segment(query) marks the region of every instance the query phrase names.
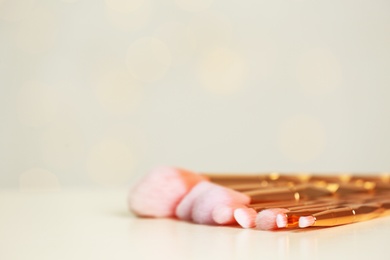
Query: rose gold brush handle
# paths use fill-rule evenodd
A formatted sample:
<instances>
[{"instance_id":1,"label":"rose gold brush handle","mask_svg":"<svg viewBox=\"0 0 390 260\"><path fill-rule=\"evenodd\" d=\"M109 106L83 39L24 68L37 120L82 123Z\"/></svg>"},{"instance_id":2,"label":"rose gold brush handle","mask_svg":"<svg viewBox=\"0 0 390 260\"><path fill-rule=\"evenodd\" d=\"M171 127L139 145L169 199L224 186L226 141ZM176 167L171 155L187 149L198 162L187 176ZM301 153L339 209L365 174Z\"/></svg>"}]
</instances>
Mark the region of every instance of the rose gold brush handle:
<instances>
[{"instance_id":1,"label":"rose gold brush handle","mask_svg":"<svg viewBox=\"0 0 390 260\"><path fill-rule=\"evenodd\" d=\"M336 196L343 198L350 196L356 196L360 194L369 194L377 196L381 195L382 196L386 196L390 195L390 184L385 183L381 183L369 181L358 181L360 182L342 183L329 183L326 185L329 190L333 190Z\"/></svg>"},{"instance_id":2,"label":"rose gold brush handle","mask_svg":"<svg viewBox=\"0 0 390 260\"><path fill-rule=\"evenodd\" d=\"M334 193L325 188L309 184L302 184L304 185L299 185L292 187L279 187L271 189L263 190L264 189L247 191L242 192L247 195L251 198L251 204L262 202L273 201L285 201L289 200L293 201L306 200L318 198L325 197L333 195Z\"/></svg>"},{"instance_id":3,"label":"rose gold brush handle","mask_svg":"<svg viewBox=\"0 0 390 260\"><path fill-rule=\"evenodd\" d=\"M357 174L351 175L351 177L350 181L352 182L365 181L369 181L379 183L390 183L390 172L385 172L381 173L371 173Z\"/></svg>"},{"instance_id":4,"label":"rose gold brush handle","mask_svg":"<svg viewBox=\"0 0 390 260\"><path fill-rule=\"evenodd\" d=\"M373 203L369 204L359 203L351 201L345 201L343 202L326 205L321 206L315 205L318 207L310 207L304 208L306 207L298 208L299 207L293 208L289 208L289 212L284 213L287 221L285 228L294 228L298 227L299 223L299 218L303 216L313 215L315 214L319 215L324 212L335 209L341 208L346 209L344 208L358 209L355 212L359 213L359 208L362 214L364 208L366 211L369 206L370 210L374 209L375 215L383 210L383 206L382 203ZM386 206L390 206L389 202Z\"/></svg>"},{"instance_id":5,"label":"rose gold brush handle","mask_svg":"<svg viewBox=\"0 0 390 260\"><path fill-rule=\"evenodd\" d=\"M345 207L329 210L314 214L312 216L314 219L314 223L310 226L334 226L348 224L368 220L380 216L384 210L377 202L372 204L364 204L359 206L353 207Z\"/></svg>"},{"instance_id":6,"label":"rose gold brush handle","mask_svg":"<svg viewBox=\"0 0 390 260\"><path fill-rule=\"evenodd\" d=\"M349 203L358 201L360 203L364 203L385 201L390 200L390 193L379 194L365 193L361 193L357 194L348 194L342 198L336 197L334 196L317 198L313 200L291 200L271 201L251 203L248 207L261 209L281 207L282 208L296 209L306 207L306 208L315 206L320 205L330 205L344 203Z\"/></svg>"},{"instance_id":7,"label":"rose gold brush handle","mask_svg":"<svg viewBox=\"0 0 390 260\"><path fill-rule=\"evenodd\" d=\"M375 193L370 192L366 193L358 193L354 194L352 193L346 194L341 198L334 197L337 199L348 201L348 200L351 201L370 202L377 202L377 201L390 199L390 194L389 192L381 193Z\"/></svg>"},{"instance_id":8,"label":"rose gold brush handle","mask_svg":"<svg viewBox=\"0 0 390 260\"><path fill-rule=\"evenodd\" d=\"M390 196L375 196L364 194L364 196L351 196L344 199L340 199L336 197L331 197L324 199L304 201L301 203L291 204L286 204L284 205L280 204L276 206L274 205L269 205L268 208L272 207L275 208L275 207L286 208L291 211L312 210L310 209L321 207L329 207L350 205L354 205L372 203L379 203L390 202Z\"/></svg>"},{"instance_id":9,"label":"rose gold brush handle","mask_svg":"<svg viewBox=\"0 0 390 260\"><path fill-rule=\"evenodd\" d=\"M320 198L313 200L290 201L292 200L284 201L279 201L267 202L252 204L248 205L248 207L252 208L258 212L265 209L276 208L283 208L287 209L291 211L305 210L309 210L313 208L324 207L338 206L350 203L355 203L358 201L355 199L341 199L334 197L323 197L325 198ZM369 199L360 199L359 202L364 203L373 202L372 196L370 196Z\"/></svg>"},{"instance_id":10,"label":"rose gold brush handle","mask_svg":"<svg viewBox=\"0 0 390 260\"><path fill-rule=\"evenodd\" d=\"M282 174L274 172L275 173L268 173L246 174L239 174L235 173L231 174L221 174L203 173L202 175L210 181L216 183L226 185L230 184L245 183L250 183L257 182L266 184L269 182L282 182L301 183L305 183L307 180L307 175L303 175L298 174L294 175Z\"/></svg>"},{"instance_id":11,"label":"rose gold brush handle","mask_svg":"<svg viewBox=\"0 0 390 260\"><path fill-rule=\"evenodd\" d=\"M335 183L326 185L327 188L331 191L333 191L336 196L341 197L353 196L353 195L361 193L362 194L374 193L375 191L375 183L371 182L364 182L360 183Z\"/></svg>"},{"instance_id":12,"label":"rose gold brush handle","mask_svg":"<svg viewBox=\"0 0 390 260\"><path fill-rule=\"evenodd\" d=\"M375 191L377 186L376 183L370 182L352 183L334 182L333 177L331 181L325 180L313 182L307 182L320 186L325 186L331 191L337 192L340 195L344 196L350 194L367 192L371 192ZM292 187L298 184L303 184L301 183L295 183L290 181L281 180L277 181L265 181L239 182L222 182L219 184L237 191L246 191L258 189L264 189L276 187ZM381 184L381 191L390 191L390 184Z\"/></svg>"},{"instance_id":13,"label":"rose gold brush handle","mask_svg":"<svg viewBox=\"0 0 390 260\"><path fill-rule=\"evenodd\" d=\"M224 183L218 184L237 191L243 192L252 190L267 189L279 187L293 187L295 184L291 182L279 181L273 182L263 181L259 182L255 181L256 182L240 183Z\"/></svg>"},{"instance_id":14,"label":"rose gold brush handle","mask_svg":"<svg viewBox=\"0 0 390 260\"><path fill-rule=\"evenodd\" d=\"M362 194L366 193L373 192L375 186L370 187L370 188L358 186L354 184L333 184L321 185L310 183L306 184L302 184L289 187L278 187L267 189L260 189L245 191L243 193L251 197L251 204L264 202L271 201L286 201L290 200L292 201L307 200L318 199L318 198L334 196L340 198L351 196L354 194Z\"/></svg>"},{"instance_id":15,"label":"rose gold brush handle","mask_svg":"<svg viewBox=\"0 0 390 260\"><path fill-rule=\"evenodd\" d=\"M375 183L375 187L374 188L375 192L379 194L383 194L390 193L390 183Z\"/></svg>"},{"instance_id":16,"label":"rose gold brush handle","mask_svg":"<svg viewBox=\"0 0 390 260\"><path fill-rule=\"evenodd\" d=\"M301 210L291 210L288 212L282 214L284 214L287 221L286 226L283 228L297 228L299 225L299 219L301 216L305 216L315 214L324 211L336 208L341 206L329 206L325 207L318 207L309 209Z\"/></svg>"},{"instance_id":17,"label":"rose gold brush handle","mask_svg":"<svg viewBox=\"0 0 390 260\"><path fill-rule=\"evenodd\" d=\"M254 204L249 205L248 207L253 209L257 212L259 212L266 209L279 208L284 208L288 210L292 210L295 209L299 210L315 208L337 204L335 203L327 202L323 202L319 200L310 200L301 202L303 201L290 202L292 201L286 202L286 201L278 203L278 202Z\"/></svg>"},{"instance_id":18,"label":"rose gold brush handle","mask_svg":"<svg viewBox=\"0 0 390 260\"><path fill-rule=\"evenodd\" d=\"M306 200L325 196L327 197L331 195L339 198L343 198L357 194L368 193L384 193L390 191L390 184L384 183L387 179L388 174L384 174L375 176L369 175L353 175L349 174L329 175L310 175L301 173L297 175L289 175L278 173L269 173L267 174L229 174L225 175L217 174L205 174L209 180L218 184L246 194L253 198L251 203L255 203L269 201L289 200L294 201ZM317 187L311 190L307 189L301 192L291 192L291 188L307 183L311 183L320 186L326 187L326 190ZM274 191L279 187L285 187L280 191ZM381 189L374 189L380 185ZM288 191L284 190L286 186Z\"/></svg>"},{"instance_id":19,"label":"rose gold brush handle","mask_svg":"<svg viewBox=\"0 0 390 260\"><path fill-rule=\"evenodd\" d=\"M319 203L319 202L312 200L314 201L293 201L290 200L286 201L277 201L258 203L248 205L248 207L253 209L257 212L259 212L266 209L277 208L285 208L302 206L307 205L311 205Z\"/></svg>"},{"instance_id":20,"label":"rose gold brush handle","mask_svg":"<svg viewBox=\"0 0 390 260\"><path fill-rule=\"evenodd\" d=\"M350 183L363 184L364 182L385 183L390 183L390 173L386 172L380 173L379 172L375 173L374 172L372 173L329 173L325 174L323 173L319 174L319 175L314 173L310 174L309 182L321 181L337 183Z\"/></svg>"},{"instance_id":21,"label":"rose gold brush handle","mask_svg":"<svg viewBox=\"0 0 390 260\"><path fill-rule=\"evenodd\" d=\"M381 202L381 206L383 209L382 215L385 216L390 215L390 200L386 201Z\"/></svg>"},{"instance_id":22,"label":"rose gold brush handle","mask_svg":"<svg viewBox=\"0 0 390 260\"><path fill-rule=\"evenodd\" d=\"M281 208L292 208L311 207L315 207L318 205L331 205L342 202L347 201L349 201L349 197L342 199L332 196L327 196L323 197L319 197L314 199L306 200L305 199L301 200L290 200L292 199L285 200L273 201L255 202L248 205L248 207L255 209ZM359 194L362 198L367 199L371 199L374 197L370 194L371 195L365 194ZM383 198L390 198L386 196L386 197Z\"/></svg>"},{"instance_id":23,"label":"rose gold brush handle","mask_svg":"<svg viewBox=\"0 0 390 260\"><path fill-rule=\"evenodd\" d=\"M323 173L319 174L313 173L288 173L271 172L267 173L256 173L252 174L244 173L221 174L213 173L202 173L201 175L210 181L216 183L223 185L242 183L265 182L290 182L296 184L312 182L339 183L348 183L364 184L364 182L372 182L380 184L390 184L390 173L362 174L336 173Z\"/></svg>"}]
</instances>

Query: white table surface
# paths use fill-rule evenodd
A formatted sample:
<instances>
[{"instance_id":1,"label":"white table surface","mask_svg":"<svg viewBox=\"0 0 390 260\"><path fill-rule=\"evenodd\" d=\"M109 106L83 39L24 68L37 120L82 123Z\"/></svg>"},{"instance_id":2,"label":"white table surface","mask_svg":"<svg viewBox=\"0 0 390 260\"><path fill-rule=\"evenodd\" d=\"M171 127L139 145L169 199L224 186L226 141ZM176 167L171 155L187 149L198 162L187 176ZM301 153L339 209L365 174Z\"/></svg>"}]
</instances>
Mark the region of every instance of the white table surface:
<instances>
[{"instance_id":1,"label":"white table surface","mask_svg":"<svg viewBox=\"0 0 390 260\"><path fill-rule=\"evenodd\" d=\"M333 228L319 229L307 229L296 231L280 231L274 232L242 229L238 227L204 226L171 219L140 219L128 212L125 203L126 191L70 190L51 192L24 192L4 190L0 192L0 260L32 259L49 260L66 259L233 259L379 259L390 259L390 217L385 217L360 223Z\"/></svg>"}]
</instances>

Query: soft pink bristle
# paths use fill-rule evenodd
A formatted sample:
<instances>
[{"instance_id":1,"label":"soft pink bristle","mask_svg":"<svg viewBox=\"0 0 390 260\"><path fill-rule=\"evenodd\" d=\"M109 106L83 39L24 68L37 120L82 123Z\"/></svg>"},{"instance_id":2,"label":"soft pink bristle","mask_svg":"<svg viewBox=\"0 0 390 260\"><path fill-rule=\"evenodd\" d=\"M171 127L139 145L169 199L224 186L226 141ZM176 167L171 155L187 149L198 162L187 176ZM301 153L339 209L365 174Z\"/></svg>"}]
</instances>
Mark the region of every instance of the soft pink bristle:
<instances>
[{"instance_id":1,"label":"soft pink bristle","mask_svg":"<svg viewBox=\"0 0 390 260\"><path fill-rule=\"evenodd\" d=\"M202 194L195 200L193 205L192 212L192 219L195 223L204 224L218 224L213 218L213 210L218 206L228 206L236 204L241 205L246 205L250 203L250 198L246 195L227 188L221 186L216 184L210 183L213 187ZM226 219L231 219L233 216L233 211L230 211L231 216L224 216L228 218Z\"/></svg>"},{"instance_id":2,"label":"soft pink bristle","mask_svg":"<svg viewBox=\"0 0 390 260\"><path fill-rule=\"evenodd\" d=\"M287 218L286 214L277 214L276 219L276 224L278 228L283 228L287 227Z\"/></svg>"},{"instance_id":3,"label":"soft pink bristle","mask_svg":"<svg viewBox=\"0 0 390 260\"><path fill-rule=\"evenodd\" d=\"M130 193L128 198L129 208L131 210L138 215L150 217L171 217L175 215L175 210L178 204L181 200L190 190L196 184L205 179L204 177L183 169L168 167L160 167L154 169L151 173L144 177L134 188Z\"/></svg>"},{"instance_id":4,"label":"soft pink bristle","mask_svg":"<svg viewBox=\"0 0 390 260\"><path fill-rule=\"evenodd\" d=\"M235 209L239 208L244 206L241 204L237 204L227 205L221 204L223 205L218 205L213 209L212 213L212 217L214 221L218 224L223 225L227 225L236 224L236 221L234 217L234 213Z\"/></svg>"},{"instance_id":5,"label":"soft pink bristle","mask_svg":"<svg viewBox=\"0 0 390 260\"><path fill-rule=\"evenodd\" d=\"M258 214L256 218L256 227L257 229L268 230L274 230L278 228L276 222L276 215L284 213L288 211L287 209L279 208L274 208L272 209L268 209L264 210L259 213Z\"/></svg>"},{"instance_id":6,"label":"soft pink bristle","mask_svg":"<svg viewBox=\"0 0 390 260\"><path fill-rule=\"evenodd\" d=\"M303 217L300 217L299 220L299 227L301 228L305 228L311 226L315 223L315 218L312 216L307 216Z\"/></svg>"},{"instance_id":7,"label":"soft pink bristle","mask_svg":"<svg viewBox=\"0 0 390 260\"><path fill-rule=\"evenodd\" d=\"M241 227L246 228L252 228L256 226L256 219L257 213L254 209L250 208L236 208L234 212L234 217L237 222Z\"/></svg>"},{"instance_id":8,"label":"soft pink bristle","mask_svg":"<svg viewBox=\"0 0 390 260\"><path fill-rule=\"evenodd\" d=\"M175 212L176 215L179 219L188 221L191 220L191 217L193 205L195 200L202 194L213 187L210 182L206 181L202 181L193 187L189 193L185 195L178 205Z\"/></svg>"}]
</instances>

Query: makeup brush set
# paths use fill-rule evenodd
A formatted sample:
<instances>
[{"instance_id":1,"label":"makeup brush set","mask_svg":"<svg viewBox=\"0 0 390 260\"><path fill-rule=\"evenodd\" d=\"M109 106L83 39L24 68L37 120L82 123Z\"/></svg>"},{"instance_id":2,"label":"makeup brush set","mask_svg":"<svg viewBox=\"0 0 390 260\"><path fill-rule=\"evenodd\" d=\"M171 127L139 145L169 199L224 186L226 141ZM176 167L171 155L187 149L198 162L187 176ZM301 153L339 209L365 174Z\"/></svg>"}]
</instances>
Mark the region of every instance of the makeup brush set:
<instances>
[{"instance_id":1,"label":"makeup brush set","mask_svg":"<svg viewBox=\"0 0 390 260\"><path fill-rule=\"evenodd\" d=\"M335 226L359 222L390 214L390 173L378 174L311 174L295 173L227 174L198 174L184 169L169 167L160 167L153 170L136 184L129 193L128 202L129 208L132 212L141 217L169 217L200 224L215 225L239 225L244 228L252 228L264 230L288 229L314 227L324 227Z\"/></svg>"}]
</instances>

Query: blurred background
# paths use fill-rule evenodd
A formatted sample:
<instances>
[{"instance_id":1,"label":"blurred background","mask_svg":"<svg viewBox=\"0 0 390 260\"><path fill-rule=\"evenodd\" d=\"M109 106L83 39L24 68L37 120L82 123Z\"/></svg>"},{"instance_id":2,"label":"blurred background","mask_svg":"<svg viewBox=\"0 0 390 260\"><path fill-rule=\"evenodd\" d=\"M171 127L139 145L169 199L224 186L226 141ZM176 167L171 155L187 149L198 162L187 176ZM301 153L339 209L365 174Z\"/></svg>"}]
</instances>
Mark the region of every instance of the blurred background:
<instances>
[{"instance_id":1,"label":"blurred background","mask_svg":"<svg viewBox=\"0 0 390 260\"><path fill-rule=\"evenodd\" d=\"M390 170L390 1L344 1L282 0L267 1L173 0L0 0L0 188L14 188L23 190L58 189L69 187L126 187L133 180L159 165L179 166L197 171L220 172L294 171L316 171L359 172L386 171Z\"/></svg>"}]
</instances>

